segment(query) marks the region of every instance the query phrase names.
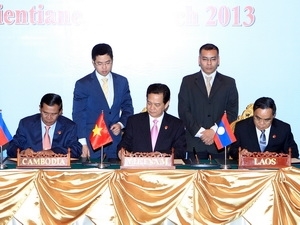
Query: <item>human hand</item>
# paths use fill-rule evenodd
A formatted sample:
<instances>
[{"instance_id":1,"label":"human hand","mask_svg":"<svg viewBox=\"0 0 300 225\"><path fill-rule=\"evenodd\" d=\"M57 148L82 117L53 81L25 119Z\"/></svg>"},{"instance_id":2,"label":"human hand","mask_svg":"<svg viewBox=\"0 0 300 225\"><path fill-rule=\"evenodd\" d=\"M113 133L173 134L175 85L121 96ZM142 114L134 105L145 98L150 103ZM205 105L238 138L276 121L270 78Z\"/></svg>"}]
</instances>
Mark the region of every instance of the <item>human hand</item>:
<instances>
[{"instance_id":1,"label":"human hand","mask_svg":"<svg viewBox=\"0 0 300 225\"><path fill-rule=\"evenodd\" d=\"M121 125L118 123L114 124L110 127L110 129L113 133L115 136L119 135L119 134L121 131Z\"/></svg>"},{"instance_id":2,"label":"human hand","mask_svg":"<svg viewBox=\"0 0 300 225\"><path fill-rule=\"evenodd\" d=\"M118 156L120 160L122 157L122 155L124 155L130 152L128 152L128 151L123 148L121 148L118 153Z\"/></svg>"},{"instance_id":3,"label":"human hand","mask_svg":"<svg viewBox=\"0 0 300 225\"><path fill-rule=\"evenodd\" d=\"M55 155L55 153L51 150L44 150L37 152L37 156L46 157L47 157Z\"/></svg>"},{"instance_id":4,"label":"human hand","mask_svg":"<svg viewBox=\"0 0 300 225\"><path fill-rule=\"evenodd\" d=\"M203 142L204 144L208 145L212 145L214 142L214 137L215 133L214 130L210 129L207 129L203 131L201 136L200 138Z\"/></svg>"},{"instance_id":5,"label":"human hand","mask_svg":"<svg viewBox=\"0 0 300 225\"><path fill-rule=\"evenodd\" d=\"M90 158L90 153L89 149L87 145L82 145L82 153L81 157L84 158Z\"/></svg>"},{"instance_id":6,"label":"human hand","mask_svg":"<svg viewBox=\"0 0 300 225\"><path fill-rule=\"evenodd\" d=\"M21 151L20 154L23 155L33 155L34 151L30 148L28 148L26 149Z\"/></svg>"}]
</instances>

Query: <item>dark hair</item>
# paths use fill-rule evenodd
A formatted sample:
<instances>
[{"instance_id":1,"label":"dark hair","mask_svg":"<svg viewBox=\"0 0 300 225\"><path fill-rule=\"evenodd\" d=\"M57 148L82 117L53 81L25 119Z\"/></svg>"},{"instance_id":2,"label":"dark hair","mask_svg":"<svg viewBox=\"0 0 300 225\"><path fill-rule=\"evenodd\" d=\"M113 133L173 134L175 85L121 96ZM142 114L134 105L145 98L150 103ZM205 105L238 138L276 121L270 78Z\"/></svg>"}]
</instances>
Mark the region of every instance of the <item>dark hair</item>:
<instances>
[{"instance_id":1,"label":"dark hair","mask_svg":"<svg viewBox=\"0 0 300 225\"><path fill-rule=\"evenodd\" d=\"M149 86L147 89L146 97L148 97L148 95L152 93L154 94L158 94L162 93L163 95L163 103L166 104L170 99L170 90L167 85L159 83L155 83L150 85Z\"/></svg>"},{"instance_id":2,"label":"dark hair","mask_svg":"<svg viewBox=\"0 0 300 225\"><path fill-rule=\"evenodd\" d=\"M218 47L213 44L209 43L205 44L204 45L200 47L199 54L200 55L202 50L216 50L218 55L219 55L219 51Z\"/></svg>"},{"instance_id":3,"label":"dark hair","mask_svg":"<svg viewBox=\"0 0 300 225\"><path fill-rule=\"evenodd\" d=\"M272 111L273 117L276 113L276 105L273 99L269 97L262 97L258 99L257 99L254 104L253 107L253 111L255 111L257 109L270 109L268 108L272 109Z\"/></svg>"},{"instance_id":4,"label":"dark hair","mask_svg":"<svg viewBox=\"0 0 300 225\"><path fill-rule=\"evenodd\" d=\"M95 62L97 56L99 55L103 55L108 54L113 61L113 54L111 46L107 44L103 43L99 44L98 44L93 47L92 52L92 58Z\"/></svg>"},{"instance_id":5,"label":"dark hair","mask_svg":"<svg viewBox=\"0 0 300 225\"><path fill-rule=\"evenodd\" d=\"M63 106L61 97L59 95L52 93L47 93L49 94L45 94L42 98L40 104L40 108L44 107L43 106L43 104L45 104L49 106L58 105L59 107L59 111L61 111Z\"/></svg>"}]
</instances>

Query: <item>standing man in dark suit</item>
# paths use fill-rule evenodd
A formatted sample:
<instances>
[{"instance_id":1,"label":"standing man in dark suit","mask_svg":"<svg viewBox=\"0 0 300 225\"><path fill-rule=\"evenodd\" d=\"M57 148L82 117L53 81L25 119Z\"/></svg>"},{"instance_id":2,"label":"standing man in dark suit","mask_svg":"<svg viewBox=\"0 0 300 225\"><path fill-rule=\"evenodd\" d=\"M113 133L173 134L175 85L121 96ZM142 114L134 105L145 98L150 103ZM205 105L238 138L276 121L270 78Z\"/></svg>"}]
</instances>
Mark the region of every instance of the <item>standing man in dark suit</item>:
<instances>
[{"instance_id":1,"label":"standing man in dark suit","mask_svg":"<svg viewBox=\"0 0 300 225\"><path fill-rule=\"evenodd\" d=\"M230 150L230 154L234 159L238 158L238 148L245 149L251 152L265 152L265 151L289 154L289 148L291 148L291 154L293 158L298 158L299 156L298 148L296 143L294 140L290 125L282 121L275 118L276 114L276 107L275 103L273 99L268 97L261 97L254 102L253 109L253 116L246 119L240 121L236 123L234 132L236 137L237 141L231 145Z\"/></svg>"},{"instance_id":2,"label":"standing man in dark suit","mask_svg":"<svg viewBox=\"0 0 300 225\"><path fill-rule=\"evenodd\" d=\"M50 93L43 96L40 103L40 113L26 117L20 120L18 128L13 138L10 142L7 148L7 155L10 157L17 157L17 149L20 149L21 154L31 154L34 152L43 152L43 155L62 154L67 154L69 147L71 150L71 157L78 158L82 155L82 145L78 141L76 124L66 117L62 116L63 106L61 96ZM46 131L46 127L48 127L49 141L48 146L45 145L44 138Z\"/></svg>"},{"instance_id":3,"label":"standing man in dark suit","mask_svg":"<svg viewBox=\"0 0 300 225\"><path fill-rule=\"evenodd\" d=\"M173 147L175 158L183 158L186 150L186 146L185 131L183 123L180 119L166 113L170 100L170 89L164 84L156 83L150 85L147 90L146 96L147 106L146 104L147 111L129 117L126 128L121 141L118 146L118 149L124 149L130 152L148 152L157 151L170 154ZM158 135L156 141L152 142L151 137L155 124L157 125Z\"/></svg>"},{"instance_id":4,"label":"standing man in dark suit","mask_svg":"<svg viewBox=\"0 0 300 225\"><path fill-rule=\"evenodd\" d=\"M229 122L233 122L237 118L238 112L238 93L235 81L233 78L223 75L216 70L220 63L219 52L218 47L212 44L205 44L200 48L198 62L201 69L199 72L184 77L182 81L178 97L178 108L179 116L183 121L186 127L187 149L190 159L195 159L194 152L197 153L198 159L219 158L224 158L224 150L218 151L214 143L214 136L224 111L226 111Z\"/></svg>"},{"instance_id":5,"label":"standing man in dark suit","mask_svg":"<svg viewBox=\"0 0 300 225\"><path fill-rule=\"evenodd\" d=\"M109 128L113 141L104 147L104 154L107 159L117 159L117 146L121 139L121 131L126 125L128 117L133 114L133 109L129 86L127 78L118 74L111 72L113 63L113 55L112 48L107 44L96 44L92 50L92 62L95 69L93 72L87 75L76 82L74 90L73 105L73 121L78 125L78 135L80 143L83 145L82 150L82 157L100 158L100 149L92 149L89 139L91 133L101 112L103 111L106 125Z\"/></svg>"}]
</instances>

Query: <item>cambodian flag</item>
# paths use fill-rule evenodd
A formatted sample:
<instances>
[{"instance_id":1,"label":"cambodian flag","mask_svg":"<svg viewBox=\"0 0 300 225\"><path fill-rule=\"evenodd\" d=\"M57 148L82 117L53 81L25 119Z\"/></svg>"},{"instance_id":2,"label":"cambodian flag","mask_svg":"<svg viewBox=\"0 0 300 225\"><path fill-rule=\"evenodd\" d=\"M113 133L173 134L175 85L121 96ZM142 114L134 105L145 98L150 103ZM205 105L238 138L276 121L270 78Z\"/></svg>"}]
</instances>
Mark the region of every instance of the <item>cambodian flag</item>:
<instances>
[{"instance_id":1,"label":"cambodian flag","mask_svg":"<svg viewBox=\"0 0 300 225\"><path fill-rule=\"evenodd\" d=\"M2 146L9 142L12 138L12 137L4 122L2 117L2 113L0 109L0 146Z\"/></svg>"},{"instance_id":2,"label":"cambodian flag","mask_svg":"<svg viewBox=\"0 0 300 225\"><path fill-rule=\"evenodd\" d=\"M214 141L216 145L219 150L223 148L236 141L236 138L232 130L228 121L226 111L223 115L217 130L214 137Z\"/></svg>"}]
</instances>

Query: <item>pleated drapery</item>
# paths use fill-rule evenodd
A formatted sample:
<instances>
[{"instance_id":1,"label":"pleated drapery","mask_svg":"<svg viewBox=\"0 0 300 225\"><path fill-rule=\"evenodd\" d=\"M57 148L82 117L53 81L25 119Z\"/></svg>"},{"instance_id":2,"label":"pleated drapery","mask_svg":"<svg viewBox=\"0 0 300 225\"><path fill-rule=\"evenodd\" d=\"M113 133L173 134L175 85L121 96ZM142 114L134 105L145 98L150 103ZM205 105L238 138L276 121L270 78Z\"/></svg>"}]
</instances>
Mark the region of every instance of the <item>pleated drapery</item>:
<instances>
[{"instance_id":1,"label":"pleated drapery","mask_svg":"<svg viewBox=\"0 0 300 225\"><path fill-rule=\"evenodd\" d=\"M6 224L13 219L26 224L72 224L79 218L84 216L94 224L161 224L167 219L175 224L226 224L238 218L242 217L251 224L268 224L273 225L298 224L300 220L300 170L294 167L290 167L278 170L143 170L105 170L93 169L71 170L0 170L0 224Z\"/></svg>"}]
</instances>

